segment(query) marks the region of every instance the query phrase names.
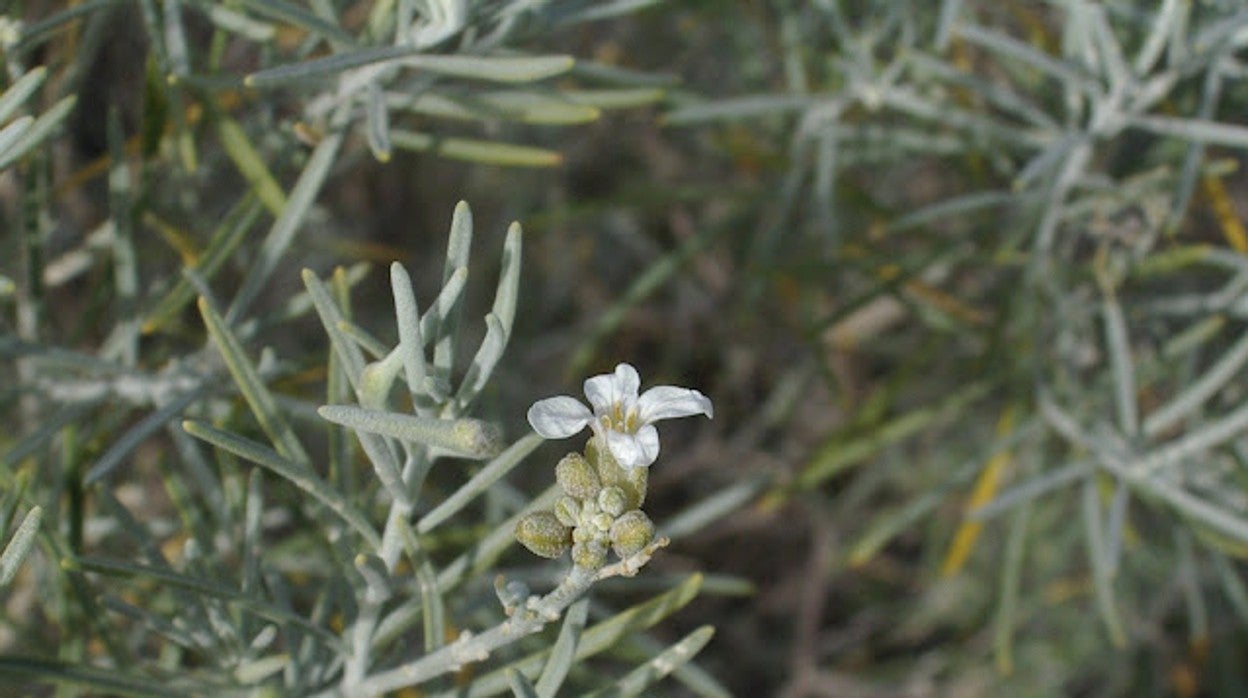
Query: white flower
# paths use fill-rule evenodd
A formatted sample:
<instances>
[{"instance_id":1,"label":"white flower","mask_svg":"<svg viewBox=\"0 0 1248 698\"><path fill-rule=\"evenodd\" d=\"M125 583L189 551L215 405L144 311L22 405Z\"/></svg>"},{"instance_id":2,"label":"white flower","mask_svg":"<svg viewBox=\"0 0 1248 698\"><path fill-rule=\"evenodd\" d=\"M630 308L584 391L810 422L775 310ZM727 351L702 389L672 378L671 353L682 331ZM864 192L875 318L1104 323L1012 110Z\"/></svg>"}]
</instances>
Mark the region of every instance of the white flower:
<instances>
[{"instance_id":1,"label":"white flower","mask_svg":"<svg viewBox=\"0 0 1248 698\"><path fill-rule=\"evenodd\" d=\"M593 409L592 413L581 401L569 396L558 396L537 401L528 412L529 423L538 434L547 439L567 438L589 426L623 468L647 467L655 461L659 453L659 438L653 423L659 420L701 414L713 417L712 402L699 391L672 386L655 386L638 396L640 381L637 371L630 364L620 363L614 373L595 376L585 380L584 391Z\"/></svg>"}]
</instances>

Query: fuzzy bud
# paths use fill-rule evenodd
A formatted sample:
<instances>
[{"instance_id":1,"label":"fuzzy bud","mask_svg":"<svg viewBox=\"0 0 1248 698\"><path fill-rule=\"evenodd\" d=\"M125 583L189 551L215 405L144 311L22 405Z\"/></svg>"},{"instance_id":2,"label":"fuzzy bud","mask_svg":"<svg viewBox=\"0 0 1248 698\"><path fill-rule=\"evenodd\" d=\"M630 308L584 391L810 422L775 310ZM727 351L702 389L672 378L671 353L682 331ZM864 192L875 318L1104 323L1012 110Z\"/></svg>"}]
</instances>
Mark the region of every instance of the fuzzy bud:
<instances>
[{"instance_id":1,"label":"fuzzy bud","mask_svg":"<svg viewBox=\"0 0 1248 698\"><path fill-rule=\"evenodd\" d=\"M637 510L632 510L619 517L611 527L610 534L613 550L622 559L630 557L641 551L654 540L655 532L655 526L644 512Z\"/></svg>"},{"instance_id":2,"label":"fuzzy bud","mask_svg":"<svg viewBox=\"0 0 1248 698\"><path fill-rule=\"evenodd\" d=\"M596 529L602 533L605 533L610 530L615 520L613 517L605 513L599 513L592 517L590 522Z\"/></svg>"},{"instance_id":3,"label":"fuzzy bud","mask_svg":"<svg viewBox=\"0 0 1248 698\"><path fill-rule=\"evenodd\" d=\"M554 514L548 511L540 511L528 514L517 523L515 531L516 539L534 554L548 558L559 558L571 544L571 530L559 521Z\"/></svg>"},{"instance_id":4,"label":"fuzzy bud","mask_svg":"<svg viewBox=\"0 0 1248 698\"><path fill-rule=\"evenodd\" d=\"M622 489L617 486L607 486L600 491L597 497L597 502L600 509L611 517L619 517L627 508L629 501L627 496Z\"/></svg>"},{"instance_id":5,"label":"fuzzy bud","mask_svg":"<svg viewBox=\"0 0 1248 698\"><path fill-rule=\"evenodd\" d=\"M619 465L608 449L601 446L597 437L589 440L586 447L586 455L597 471L598 479L603 486L616 486L625 494L627 502L625 509L637 509L644 502L647 488L648 468L638 467L626 469Z\"/></svg>"},{"instance_id":6,"label":"fuzzy bud","mask_svg":"<svg viewBox=\"0 0 1248 698\"><path fill-rule=\"evenodd\" d=\"M581 454L573 452L567 455L556 465L556 476L558 484L569 496L579 499L588 499L596 496L601 486L599 478L592 467Z\"/></svg>"},{"instance_id":7,"label":"fuzzy bud","mask_svg":"<svg viewBox=\"0 0 1248 698\"><path fill-rule=\"evenodd\" d=\"M578 543L582 543L590 540L597 536L600 532L591 526L583 525L579 525L572 530L572 540L574 544Z\"/></svg>"},{"instance_id":8,"label":"fuzzy bud","mask_svg":"<svg viewBox=\"0 0 1248 698\"><path fill-rule=\"evenodd\" d=\"M572 558L575 565L591 571L600 569L606 561L607 549L602 542L595 540L590 540L583 543L578 543L572 547Z\"/></svg>"},{"instance_id":9,"label":"fuzzy bud","mask_svg":"<svg viewBox=\"0 0 1248 698\"><path fill-rule=\"evenodd\" d=\"M553 512L557 519L563 524L569 527L574 527L578 524L581 510L580 504L577 500L570 496L562 496L555 504Z\"/></svg>"}]
</instances>

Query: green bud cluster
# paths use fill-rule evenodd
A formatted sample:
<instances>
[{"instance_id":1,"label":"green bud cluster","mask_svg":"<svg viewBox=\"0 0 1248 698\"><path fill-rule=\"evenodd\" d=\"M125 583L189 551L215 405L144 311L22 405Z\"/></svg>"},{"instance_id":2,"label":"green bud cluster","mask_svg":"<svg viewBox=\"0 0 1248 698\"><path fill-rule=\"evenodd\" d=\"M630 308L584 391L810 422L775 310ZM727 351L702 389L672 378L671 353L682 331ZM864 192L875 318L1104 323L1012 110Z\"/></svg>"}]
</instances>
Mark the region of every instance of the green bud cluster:
<instances>
[{"instance_id":1,"label":"green bud cluster","mask_svg":"<svg viewBox=\"0 0 1248 698\"><path fill-rule=\"evenodd\" d=\"M556 480L563 493L551 510L529 513L518 522L515 534L518 541L535 554L549 558L557 558L570 549L574 565L589 570L597 570L605 565L609 550L624 559L641 552L655 539L655 526L640 508L645 498L648 468L640 467L626 470L618 464L607 449L600 448L595 437L588 442L584 455L573 452L561 459L555 468Z\"/></svg>"}]
</instances>

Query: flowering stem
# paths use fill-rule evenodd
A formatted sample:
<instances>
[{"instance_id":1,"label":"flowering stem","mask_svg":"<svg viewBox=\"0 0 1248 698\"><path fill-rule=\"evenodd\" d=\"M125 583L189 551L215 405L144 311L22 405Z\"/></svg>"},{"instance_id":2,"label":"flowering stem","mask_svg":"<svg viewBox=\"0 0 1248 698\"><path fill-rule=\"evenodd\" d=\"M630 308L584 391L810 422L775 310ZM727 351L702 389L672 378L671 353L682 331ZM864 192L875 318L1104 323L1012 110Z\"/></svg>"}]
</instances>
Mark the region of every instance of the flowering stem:
<instances>
[{"instance_id":1,"label":"flowering stem","mask_svg":"<svg viewBox=\"0 0 1248 698\"><path fill-rule=\"evenodd\" d=\"M462 633L456 641L432 653L406 664L376 674L354 685L350 695L372 696L423 682L439 675L457 670L467 663L485 660L495 650L528 635L540 632L546 625L559 619L565 609L586 593L595 582L615 576L632 576L649 561L654 552L668 543L668 539L660 538L629 558L597 570L590 570L574 565L559 586L541 598L534 597L523 607L517 609L507 620L480 634Z\"/></svg>"},{"instance_id":2,"label":"flowering stem","mask_svg":"<svg viewBox=\"0 0 1248 698\"><path fill-rule=\"evenodd\" d=\"M558 587L545 596L516 611L514 615L496 626L478 635L465 632L456 641L437 651L414 661L374 675L354 686L355 695L372 696L425 681L439 675L457 670L465 663L485 660L495 650L528 635L541 631L548 623L558 619L563 611L585 593L599 577L596 573L575 566Z\"/></svg>"}]
</instances>

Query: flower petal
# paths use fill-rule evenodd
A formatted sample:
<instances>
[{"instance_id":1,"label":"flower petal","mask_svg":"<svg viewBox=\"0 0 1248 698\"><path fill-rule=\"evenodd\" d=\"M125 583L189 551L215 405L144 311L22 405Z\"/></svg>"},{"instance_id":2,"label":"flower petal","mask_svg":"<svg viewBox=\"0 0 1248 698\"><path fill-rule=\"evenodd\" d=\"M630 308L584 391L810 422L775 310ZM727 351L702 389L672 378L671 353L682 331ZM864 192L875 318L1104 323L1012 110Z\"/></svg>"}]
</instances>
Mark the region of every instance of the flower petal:
<instances>
[{"instance_id":1,"label":"flower petal","mask_svg":"<svg viewBox=\"0 0 1248 698\"><path fill-rule=\"evenodd\" d=\"M643 423L652 423L659 420L702 414L713 419L713 406L709 398L696 390L672 386L657 386L647 390L638 401L638 416Z\"/></svg>"},{"instance_id":2,"label":"flower petal","mask_svg":"<svg viewBox=\"0 0 1248 698\"><path fill-rule=\"evenodd\" d=\"M621 467L627 470L637 467L648 467L656 460L659 454L659 441L657 431L653 426L644 425L634 435L616 431L607 431L606 436L608 447L612 455Z\"/></svg>"},{"instance_id":3,"label":"flower petal","mask_svg":"<svg viewBox=\"0 0 1248 698\"><path fill-rule=\"evenodd\" d=\"M614 405L622 404L626 410L636 401L640 382L638 374L632 366L626 363L620 363L612 374L604 374L588 378L584 384L584 391L592 406L596 415L608 414Z\"/></svg>"},{"instance_id":4,"label":"flower petal","mask_svg":"<svg viewBox=\"0 0 1248 698\"><path fill-rule=\"evenodd\" d=\"M547 439L565 438L579 432L593 419L593 415L583 403L569 396L557 396L538 401L531 406L528 412L528 420L535 432Z\"/></svg>"}]
</instances>

